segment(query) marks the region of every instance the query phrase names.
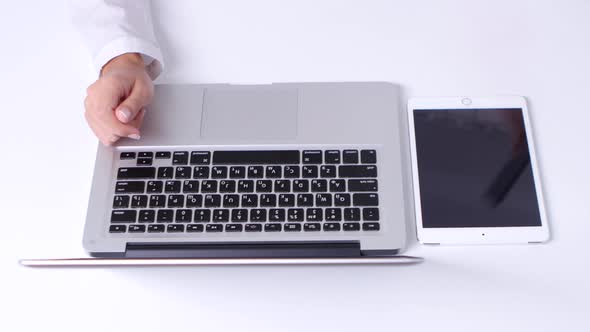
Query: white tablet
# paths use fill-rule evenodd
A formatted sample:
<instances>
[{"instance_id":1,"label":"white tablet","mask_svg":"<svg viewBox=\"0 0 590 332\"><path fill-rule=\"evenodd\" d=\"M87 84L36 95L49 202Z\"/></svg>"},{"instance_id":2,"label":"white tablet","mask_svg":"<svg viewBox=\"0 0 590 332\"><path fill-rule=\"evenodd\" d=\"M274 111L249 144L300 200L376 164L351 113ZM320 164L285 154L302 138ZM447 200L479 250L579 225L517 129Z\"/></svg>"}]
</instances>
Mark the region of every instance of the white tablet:
<instances>
[{"instance_id":1,"label":"white tablet","mask_svg":"<svg viewBox=\"0 0 590 332\"><path fill-rule=\"evenodd\" d=\"M548 241L549 233L531 125L525 99L517 96L486 97L412 98L408 103L408 114L411 144L412 170L418 238L421 243L430 244L534 243Z\"/></svg>"}]
</instances>

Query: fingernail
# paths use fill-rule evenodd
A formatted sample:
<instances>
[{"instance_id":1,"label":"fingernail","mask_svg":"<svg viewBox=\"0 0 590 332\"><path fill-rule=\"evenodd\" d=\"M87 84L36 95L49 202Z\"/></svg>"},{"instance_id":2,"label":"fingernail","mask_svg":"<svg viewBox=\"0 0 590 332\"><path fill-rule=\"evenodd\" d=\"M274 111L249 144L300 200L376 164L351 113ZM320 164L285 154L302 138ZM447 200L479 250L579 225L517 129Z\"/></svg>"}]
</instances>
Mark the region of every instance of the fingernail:
<instances>
[{"instance_id":1,"label":"fingernail","mask_svg":"<svg viewBox=\"0 0 590 332\"><path fill-rule=\"evenodd\" d=\"M135 140L139 140L141 138L139 134L130 134L132 135L128 135L127 137Z\"/></svg>"},{"instance_id":2,"label":"fingernail","mask_svg":"<svg viewBox=\"0 0 590 332\"><path fill-rule=\"evenodd\" d=\"M131 116L131 111L126 108L122 108L118 110L119 115L123 118L124 121L129 121Z\"/></svg>"}]
</instances>

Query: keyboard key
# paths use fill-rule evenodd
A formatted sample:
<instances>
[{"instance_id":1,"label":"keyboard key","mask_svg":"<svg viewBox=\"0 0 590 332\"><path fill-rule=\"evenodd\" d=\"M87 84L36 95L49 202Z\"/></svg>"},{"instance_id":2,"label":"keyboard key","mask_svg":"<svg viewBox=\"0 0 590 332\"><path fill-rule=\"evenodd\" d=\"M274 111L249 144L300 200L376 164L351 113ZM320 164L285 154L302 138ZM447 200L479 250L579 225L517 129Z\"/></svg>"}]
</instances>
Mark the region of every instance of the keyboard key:
<instances>
[{"instance_id":1,"label":"keyboard key","mask_svg":"<svg viewBox=\"0 0 590 332\"><path fill-rule=\"evenodd\" d=\"M129 225L128 232L131 233L144 233L146 229L146 226L144 225Z\"/></svg>"},{"instance_id":2,"label":"keyboard key","mask_svg":"<svg viewBox=\"0 0 590 332\"><path fill-rule=\"evenodd\" d=\"M257 180L256 183L256 191L259 192L271 192L272 190L272 181L270 180Z\"/></svg>"},{"instance_id":3,"label":"keyboard key","mask_svg":"<svg viewBox=\"0 0 590 332\"><path fill-rule=\"evenodd\" d=\"M160 224L152 224L148 225L148 229L147 227L149 233L161 233L165 231L165 226Z\"/></svg>"},{"instance_id":4,"label":"keyboard key","mask_svg":"<svg viewBox=\"0 0 590 332\"><path fill-rule=\"evenodd\" d=\"M218 179L223 179L227 178L228 174L228 168L225 166L216 166L211 168L211 178Z\"/></svg>"},{"instance_id":5,"label":"keyboard key","mask_svg":"<svg viewBox=\"0 0 590 332\"><path fill-rule=\"evenodd\" d=\"M112 233L122 233L126 232L126 226L124 225L111 225L109 228L109 232Z\"/></svg>"},{"instance_id":6,"label":"keyboard key","mask_svg":"<svg viewBox=\"0 0 590 332\"><path fill-rule=\"evenodd\" d=\"M360 221L361 219L361 209L357 208L347 208L345 209L344 210L344 221Z\"/></svg>"},{"instance_id":7,"label":"keyboard key","mask_svg":"<svg viewBox=\"0 0 590 332\"><path fill-rule=\"evenodd\" d=\"M140 152L138 153L138 157L143 158L153 158L153 152L147 152L143 151L145 152Z\"/></svg>"},{"instance_id":8,"label":"keyboard key","mask_svg":"<svg viewBox=\"0 0 590 332\"><path fill-rule=\"evenodd\" d=\"M323 221L323 210L320 208L308 208L306 211L306 220L309 221L315 221L320 222L318 221Z\"/></svg>"},{"instance_id":9,"label":"keyboard key","mask_svg":"<svg viewBox=\"0 0 590 332\"><path fill-rule=\"evenodd\" d=\"M213 164L236 165L247 165L249 164L253 165L278 164L300 164L300 152L296 150L267 150L265 151L214 151L213 156Z\"/></svg>"},{"instance_id":10,"label":"keyboard key","mask_svg":"<svg viewBox=\"0 0 590 332\"><path fill-rule=\"evenodd\" d=\"M282 171L281 166L267 166L266 169L266 178L281 178L282 176Z\"/></svg>"},{"instance_id":11,"label":"keyboard key","mask_svg":"<svg viewBox=\"0 0 590 332\"><path fill-rule=\"evenodd\" d=\"M137 215L137 211L135 210L113 210L111 213L111 222L114 223L133 223L136 221Z\"/></svg>"},{"instance_id":12,"label":"keyboard key","mask_svg":"<svg viewBox=\"0 0 590 332\"><path fill-rule=\"evenodd\" d=\"M296 192L308 192L309 190L309 180L294 180L293 183L293 191Z\"/></svg>"},{"instance_id":13,"label":"keyboard key","mask_svg":"<svg viewBox=\"0 0 590 332\"><path fill-rule=\"evenodd\" d=\"M370 194L353 194L353 205L356 206L378 206L379 201L378 198L378 194L374 193Z\"/></svg>"},{"instance_id":14,"label":"keyboard key","mask_svg":"<svg viewBox=\"0 0 590 332\"><path fill-rule=\"evenodd\" d=\"M206 165L210 164L210 160L211 160L210 156L210 152L206 151L192 151L190 157L190 164L193 165Z\"/></svg>"},{"instance_id":15,"label":"keyboard key","mask_svg":"<svg viewBox=\"0 0 590 332\"><path fill-rule=\"evenodd\" d=\"M322 180L312 180L311 183L311 191L314 192L327 192L328 190L328 184L327 180Z\"/></svg>"},{"instance_id":16,"label":"keyboard key","mask_svg":"<svg viewBox=\"0 0 590 332\"><path fill-rule=\"evenodd\" d=\"M322 162L322 151L320 150L306 150L308 151L303 151L303 164L321 164Z\"/></svg>"},{"instance_id":17,"label":"keyboard key","mask_svg":"<svg viewBox=\"0 0 590 332\"><path fill-rule=\"evenodd\" d=\"M203 203L203 197L202 195L198 195L192 194L186 196L186 207L189 208L201 207Z\"/></svg>"},{"instance_id":18,"label":"keyboard key","mask_svg":"<svg viewBox=\"0 0 590 332\"><path fill-rule=\"evenodd\" d=\"M150 195L149 206L150 208L154 208L165 207L166 203L166 195Z\"/></svg>"},{"instance_id":19,"label":"keyboard key","mask_svg":"<svg viewBox=\"0 0 590 332\"><path fill-rule=\"evenodd\" d=\"M319 223L305 223L304 226L304 230L307 231L320 231L321 229L321 224Z\"/></svg>"},{"instance_id":20,"label":"keyboard key","mask_svg":"<svg viewBox=\"0 0 590 332\"><path fill-rule=\"evenodd\" d=\"M181 181L170 180L165 182L165 187L164 189L166 193L180 193L181 191Z\"/></svg>"},{"instance_id":21,"label":"keyboard key","mask_svg":"<svg viewBox=\"0 0 590 332\"><path fill-rule=\"evenodd\" d=\"M120 159L122 160L131 159L135 159L136 155L135 152L121 152L120 155Z\"/></svg>"},{"instance_id":22,"label":"keyboard key","mask_svg":"<svg viewBox=\"0 0 590 332\"><path fill-rule=\"evenodd\" d=\"M258 195L252 194L244 194L246 195L242 195L242 207L258 207Z\"/></svg>"},{"instance_id":23,"label":"keyboard key","mask_svg":"<svg viewBox=\"0 0 590 332\"><path fill-rule=\"evenodd\" d=\"M167 227L167 232L170 233L177 233L184 232L184 225L178 224L168 224Z\"/></svg>"},{"instance_id":24,"label":"keyboard key","mask_svg":"<svg viewBox=\"0 0 590 332\"><path fill-rule=\"evenodd\" d=\"M156 210L141 210L139 211L138 222L143 223L150 223L155 221Z\"/></svg>"},{"instance_id":25,"label":"keyboard key","mask_svg":"<svg viewBox=\"0 0 590 332\"><path fill-rule=\"evenodd\" d=\"M267 221L267 218L266 209L252 209L250 212L250 221L263 222Z\"/></svg>"},{"instance_id":26,"label":"keyboard key","mask_svg":"<svg viewBox=\"0 0 590 332\"><path fill-rule=\"evenodd\" d=\"M343 230L346 231L359 231L360 229L360 224L358 223L344 223L343 226Z\"/></svg>"},{"instance_id":27,"label":"keyboard key","mask_svg":"<svg viewBox=\"0 0 590 332\"><path fill-rule=\"evenodd\" d=\"M231 208L238 207L240 202L240 196L238 195L224 195L223 198L223 207L227 208Z\"/></svg>"},{"instance_id":28,"label":"keyboard key","mask_svg":"<svg viewBox=\"0 0 590 332\"><path fill-rule=\"evenodd\" d=\"M184 207L184 199L185 199L184 195L168 195L167 203L167 207L171 208L176 207Z\"/></svg>"},{"instance_id":29,"label":"keyboard key","mask_svg":"<svg viewBox=\"0 0 590 332\"><path fill-rule=\"evenodd\" d=\"M187 165L188 163L188 152L186 151L178 151L173 153L172 162L173 165Z\"/></svg>"},{"instance_id":30,"label":"keyboard key","mask_svg":"<svg viewBox=\"0 0 590 332\"><path fill-rule=\"evenodd\" d=\"M323 228L324 231L340 231L341 227L339 223L324 223Z\"/></svg>"},{"instance_id":31,"label":"keyboard key","mask_svg":"<svg viewBox=\"0 0 590 332\"><path fill-rule=\"evenodd\" d=\"M372 165L368 166L363 165L361 166L343 165L339 167L339 178L373 178L377 177L377 166Z\"/></svg>"},{"instance_id":32,"label":"keyboard key","mask_svg":"<svg viewBox=\"0 0 590 332\"><path fill-rule=\"evenodd\" d=\"M248 232L261 232L262 230L262 225L260 224L245 224L245 231Z\"/></svg>"},{"instance_id":33,"label":"keyboard key","mask_svg":"<svg viewBox=\"0 0 590 332\"><path fill-rule=\"evenodd\" d=\"M309 207L313 206L313 195L311 194L298 194L297 197L297 206L302 207Z\"/></svg>"},{"instance_id":34,"label":"keyboard key","mask_svg":"<svg viewBox=\"0 0 590 332\"><path fill-rule=\"evenodd\" d=\"M328 150L326 151L325 152L325 163L328 164L339 164L341 160L340 157L340 151L338 150Z\"/></svg>"},{"instance_id":35,"label":"keyboard key","mask_svg":"<svg viewBox=\"0 0 590 332\"><path fill-rule=\"evenodd\" d=\"M116 184L115 192L118 193L143 193L145 190L145 182L141 181L118 181Z\"/></svg>"},{"instance_id":36,"label":"keyboard key","mask_svg":"<svg viewBox=\"0 0 590 332\"><path fill-rule=\"evenodd\" d=\"M208 166L195 166L193 170L193 178L198 179L208 179L209 177L210 170Z\"/></svg>"},{"instance_id":37,"label":"keyboard key","mask_svg":"<svg viewBox=\"0 0 590 332\"><path fill-rule=\"evenodd\" d=\"M173 216L174 210L168 209L162 210L164 209L161 209L157 211L157 222L167 222L165 223L172 222L173 220Z\"/></svg>"},{"instance_id":38,"label":"keyboard key","mask_svg":"<svg viewBox=\"0 0 590 332\"><path fill-rule=\"evenodd\" d=\"M336 166L332 166L322 165L320 168L320 176L323 178L332 178L336 177Z\"/></svg>"},{"instance_id":39,"label":"keyboard key","mask_svg":"<svg viewBox=\"0 0 590 332\"><path fill-rule=\"evenodd\" d=\"M283 209L269 209L269 221L276 222L281 222L285 221L285 210Z\"/></svg>"},{"instance_id":40,"label":"keyboard key","mask_svg":"<svg viewBox=\"0 0 590 332\"><path fill-rule=\"evenodd\" d=\"M248 178L263 178L264 175L263 170L264 170L262 166L249 166L248 169Z\"/></svg>"},{"instance_id":41,"label":"keyboard key","mask_svg":"<svg viewBox=\"0 0 590 332\"><path fill-rule=\"evenodd\" d=\"M157 159L170 159L171 157L171 152L167 151L158 151L160 152L156 152L155 157Z\"/></svg>"},{"instance_id":42,"label":"keyboard key","mask_svg":"<svg viewBox=\"0 0 590 332\"><path fill-rule=\"evenodd\" d=\"M233 180L221 180L219 183L219 192L224 193L232 193L236 191L236 182Z\"/></svg>"},{"instance_id":43,"label":"keyboard key","mask_svg":"<svg viewBox=\"0 0 590 332\"><path fill-rule=\"evenodd\" d=\"M352 180L348 180L348 190L351 192L374 192L378 191L378 181L374 179L360 180L354 180L350 179Z\"/></svg>"},{"instance_id":44,"label":"keyboard key","mask_svg":"<svg viewBox=\"0 0 590 332\"><path fill-rule=\"evenodd\" d=\"M270 224L265 224L264 227L265 232L280 232L282 228L282 224L276 223L268 223Z\"/></svg>"},{"instance_id":45,"label":"keyboard key","mask_svg":"<svg viewBox=\"0 0 590 332\"><path fill-rule=\"evenodd\" d=\"M300 176L300 167L298 166L285 166L284 169L284 177L287 178L299 178Z\"/></svg>"},{"instance_id":46,"label":"keyboard key","mask_svg":"<svg viewBox=\"0 0 590 332\"><path fill-rule=\"evenodd\" d=\"M359 160L358 150L344 150L343 153L343 163L348 164L356 164L360 161Z\"/></svg>"},{"instance_id":47,"label":"keyboard key","mask_svg":"<svg viewBox=\"0 0 590 332\"><path fill-rule=\"evenodd\" d=\"M378 221L379 219L379 209L377 208L363 208L363 213L362 211L364 221Z\"/></svg>"},{"instance_id":48,"label":"keyboard key","mask_svg":"<svg viewBox=\"0 0 590 332\"><path fill-rule=\"evenodd\" d=\"M229 176L230 178L234 179L241 178L245 178L246 173L245 167L241 167L232 166L234 167L230 167Z\"/></svg>"},{"instance_id":49,"label":"keyboard key","mask_svg":"<svg viewBox=\"0 0 590 332\"><path fill-rule=\"evenodd\" d=\"M290 192L291 190L291 184L290 180L275 180L274 185L274 191L277 192Z\"/></svg>"},{"instance_id":50,"label":"keyboard key","mask_svg":"<svg viewBox=\"0 0 590 332\"><path fill-rule=\"evenodd\" d=\"M316 206L321 206L323 207L332 206L332 195L330 194L316 194Z\"/></svg>"},{"instance_id":51,"label":"keyboard key","mask_svg":"<svg viewBox=\"0 0 590 332\"><path fill-rule=\"evenodd\" d=\"M158 179L169 179L173 178L173 167L159 167L158 169L158 173L157 175Z\"/></svg>"},{"instance_id":52,"label":"keyboard key","mask_svg":"<svg viewBox=\"0 0 590 332\"><path fill-rule=\"evenodd\" d=\"M131 198L127 195L117 195L115 196L114 197L113 204L113 208L125 208L129 207L130 199Z\"/></svg>"},{"instance_id":53,"label":"keyboard key","mask_svg":"<svg viewBox=\"0 0 590 332\"><path fill-rule=\"evenodd\" d=\"M274 194L262 194L260 197L260 206L263 207L275 207L277 203L277 196Z\"/></svg>"},{"instance_id":54,"label":"keyboard key","mask_svg":"<svg viewBox=\"0 0 590 332\"><path fill-rule=\"evenodd\" d=\"M204 193L215 193L217 192L218 184L216 180L203 180L201 183L201 192Z\"/></svg>"},{"instance_id":55,"label":"keyboard key","mask_svg":"<svg viewBox=\"0 0 590 332\"><path fill-rule=\"evenodd\" d=\"M207 209L196 209L194 212L194 221L197 222L209 222L211 219L211 210Z\"/></svg>"},{"instance_id":56,"label":"keyboard key","mask_svg":"<svg viewBox=\"0 0 590 332\"><path fill-rule=\"evenodd\" d=\"M317 178L318 176L318 167L316 166L303 166L302 171L302 177L305 178Z\"/></svg>"},{"instance_id":57,"label":"keyboard key","mask_svg":"<svg viewBox=\"0 0 590 332\"><path fill-rule=\"evenodd\" d=\"M246 222L248 219L248 210L246 209L233 209L231 212L231 218L232 222Z\"/></svg>"},{"instance_id":58,"label":"keyboard key","mask_svg":"<svg viewBox=\"0 0 590 332\"><path fill-rule=\"evenodd\" d=\"M342 210L339 208L327 208L325 211L325 217L326 221L341 221L342 219Z\"/></svg>"},{"instance_id":59,"label":"keyboard key","mask_svg":"<svg viewBox=\"0 0 590 332\"><path fill-rule=\"evenodd\" d=\"M118 169L117 179L150 179L155 177L156 171L156 167L123 167Z\"/></svg>"},{"instance_id":60,"label":"keyboard key","mask_svg":"<svg viewBox=\"0 0 590 332\"><path fill-rule=\"evenodd\" d=\"M351 204L351 198L350 194L345 194L339 193L341 194L335 194L334 197L334 205L337 206L350 206Z\"/></svg>"},{"instance_id":61,"label":"keyboard key","mask_svg":"<svg viewBox=\"0 0 590 332\"><path fill-rule=\"evenodd\" d=\"M290 223L292 224L285 224L284 229L285 232L298 232L302 230L301 224L296 224Z\"/></svg>"},{"instance_id":62,"label":"keyboard key","mask_svg":"<svg viewBox=\"0 0 590 332\"><path fill-rule=\"evenodd\" d=\"M362 224L362 227L363 231L377 231L381 228L380 227L379 223L374 222L370 222L368 223L366 222Z\"/></svg>"},{"instance_id":63,"label":"keyboard key","mask_svg":"<svg viewBox=\"0 0 590 332\"><path fill-rule=\"evenodd\" d=\"M280 194L279 196L278 203L279 207L291 207L295 206L295 195L293 194Z\"/></svg>"},{"instance_id":64,"label":"keyboard key","mask_svg":"<svg viewBox=\"0 0 590 332\"><path fill-rule=\"evenodd\" d=\"M304 221L304 209L288 209L287 212L287 220L290 221L295 221L299 222Z\"/></svg>"},{"instance_id":65,"label":"keyboard key","mask_svg":"<svg viewBox=\"0 0 590 332\"><path fill-rule=\"evenodd\" d=\"M197 193L199 190L199 181L195 180L185 180L183 183L183 193Z\"/></svg>"},{"instance_id":66,"label":"keyboard key","mask_svg":"<svg viewBox=\"0 0 590 332\"><path fill-rule=\"evenodd\" d=\"M207 224L206 227L206 231L209 232L222 232L223 228L223 225L221 224Z\"/></svg>"},{"instance_id":67,"label":"keyboard key","mask_svg":"<svg viewBox=\"0 0 590 332\"><path fill-rule=\"evenodd\" d=\"M152 158L137 158L137 165L140 166L147 166L152 165Z\"/></svg>"},{"instance_id":68,"label":"keyboard key","mask_svg":"<svg viewBox=\"0 0 590 332\"><path fill-rule=\"evenodd\" d=\"M211 207L220 207L221 205L221 195L215 194L209 194L204 196L204 207L208 208Z\"/></svg>"},{"instance_id":69,"label":"keyboard key","mask_svg":"<svg viewBox=\"0 0 590 332\"><path fill-rule=\"evenodd\" d=\"M250 180L242 180L238 181L237 189L239 193L249 193L254 192L254 181Z\"/></svg>"},{"instance_id":70,"label":"keyboard key","mask_svg":"<svg viewBox=\"0 0 590 332\"><path fill-rule=\"evenodd\" d=\"M377 161L376 154L376 150L361 150L361 163L366 164L375 164Z\"/></svg>"},{"instance_id":71,"label":"keyboard key","mask_svg":"<svg viewBox=\"0 0 590 332\"><path fill-rule=\"evenodd\" d=\"M242 232L243 226L244 225L238 224L226 224L225 227L225 231L228 232Z\"/></svg>"},{"instance_id":72,"label":"keyboard key","mask_svg":"<svg viewBox=\"0 0 590 332\"><path fill-rule=\"evenodd\" d=\"M177 209L175 215L175 221L178 222L191 222L193 217L192 216L192 210L188 209Z\"/></svg>"},{"instance_id":73,"label":"keyboard key","mask_svg":"<svg viewBox=\"0 0 590 332\"><path fill-rule=\"evenodd\" d=\"M192 171L191 167L179 166L180 167L176 167L175 178L180 179L186 179L191 178L191 171Z\"/></svg>"},{"instance_id":74,"label":"keyboard key","mask_svg":"<svg viewBox=\"0 0 590 332\"><path fill-rule=\"evenodd\" d=\"M148 181L147 184L146 192L149 193L161 193L163 189L163 182L161 181Z\"/></svg>"},{"instance_id":75,"label":"keyboard key","mask_svg":"<svg viewBox=\"0 0 590 332\"><path fill-rule=\"evenodd\" d=\"M148 197L147 195L133 195L131 198L131 206L132 208L136 208L147 207Z\"/></svg>"},{"instance_id":76,"label":"keyboard key","mask_svg":"<svg viewBox=\"0 0 590 332\"><path fill-rule=\"evenodd\" d=\"M342 192L346 191L346 187L345 180L341 179L332 179L334 180L330 180L330 191L333 192Z\"/></svg>"},{"instance_id":77,"label":"keyboard key","mask_svg":"<svg viewBox=\"0 0 590 332\"><path fill-rule=\"evenodd\" d=\"M214 223L215 222L228 222L230 217L230 210L228 209L214 209L212 214Z\"/></svg>"},{"instance_id":78,"label":"keyboard key","mask_svg":"<svg viewBox=\"0 0 590 332\"><path fill-rule=\"evenodd\" d=\"M186 231L189 232L203 232L204 228L205 227L201 224L190 224L186 225Z\"/></svg>"}]
</instances>

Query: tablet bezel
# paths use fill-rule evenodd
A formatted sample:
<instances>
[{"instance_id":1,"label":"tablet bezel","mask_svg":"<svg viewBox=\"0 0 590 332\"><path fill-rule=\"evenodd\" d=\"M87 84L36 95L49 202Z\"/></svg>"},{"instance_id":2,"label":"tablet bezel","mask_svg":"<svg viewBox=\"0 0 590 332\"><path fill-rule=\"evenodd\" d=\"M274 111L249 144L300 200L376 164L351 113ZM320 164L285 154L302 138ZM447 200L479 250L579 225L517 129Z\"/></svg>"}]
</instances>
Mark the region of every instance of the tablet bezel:
<instances>
[{"instance_id":1,"label":"tablet bezel","mask_svg":"<svg viewBox=\"0 0 590 332\"><path fill-rule=\"evenodd\" d=\"M461 97L421 98L413 98L409 100L407 109L408 115L411 151L412 174L417 236L420 243L427 244L488 244L511 243L537 243L549 240L549 232L545 206L532 129L528 108L524 97L514 96L479 97L465 96ZM423 224L417 158L414 119L414 110L437 110L460 109L466 110L485 108L494 109L507 108L518 108L522 110L531 163L541 222L541 226L493 227L424 228Z\"/></svg>"}]
</instances>

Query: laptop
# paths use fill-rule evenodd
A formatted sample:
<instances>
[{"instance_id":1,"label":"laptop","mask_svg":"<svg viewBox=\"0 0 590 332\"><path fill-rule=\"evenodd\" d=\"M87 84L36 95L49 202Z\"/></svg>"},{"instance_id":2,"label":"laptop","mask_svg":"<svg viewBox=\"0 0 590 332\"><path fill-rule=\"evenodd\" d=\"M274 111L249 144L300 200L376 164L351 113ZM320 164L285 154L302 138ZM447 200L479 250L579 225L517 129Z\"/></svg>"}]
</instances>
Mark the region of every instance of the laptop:
<instances>
[{"instance_id":1,"label":"laptop","mask_svg":"<svg viewBox=\"0 0 590 332\"><path fill-rule=\"evenodd\" d=\"M114 147L98 146L83 240L84 249L93 257L122 258L271 258L373 257L399 254L404 248L406 236L405 224L412 218L411 183L407 138L408 132L401 108L399 88L394 84L378 82L357 83L293 83L262 85L156 85L153 103L146 109L141 140L121 139Z\"/></svg>"}]
</instances>

